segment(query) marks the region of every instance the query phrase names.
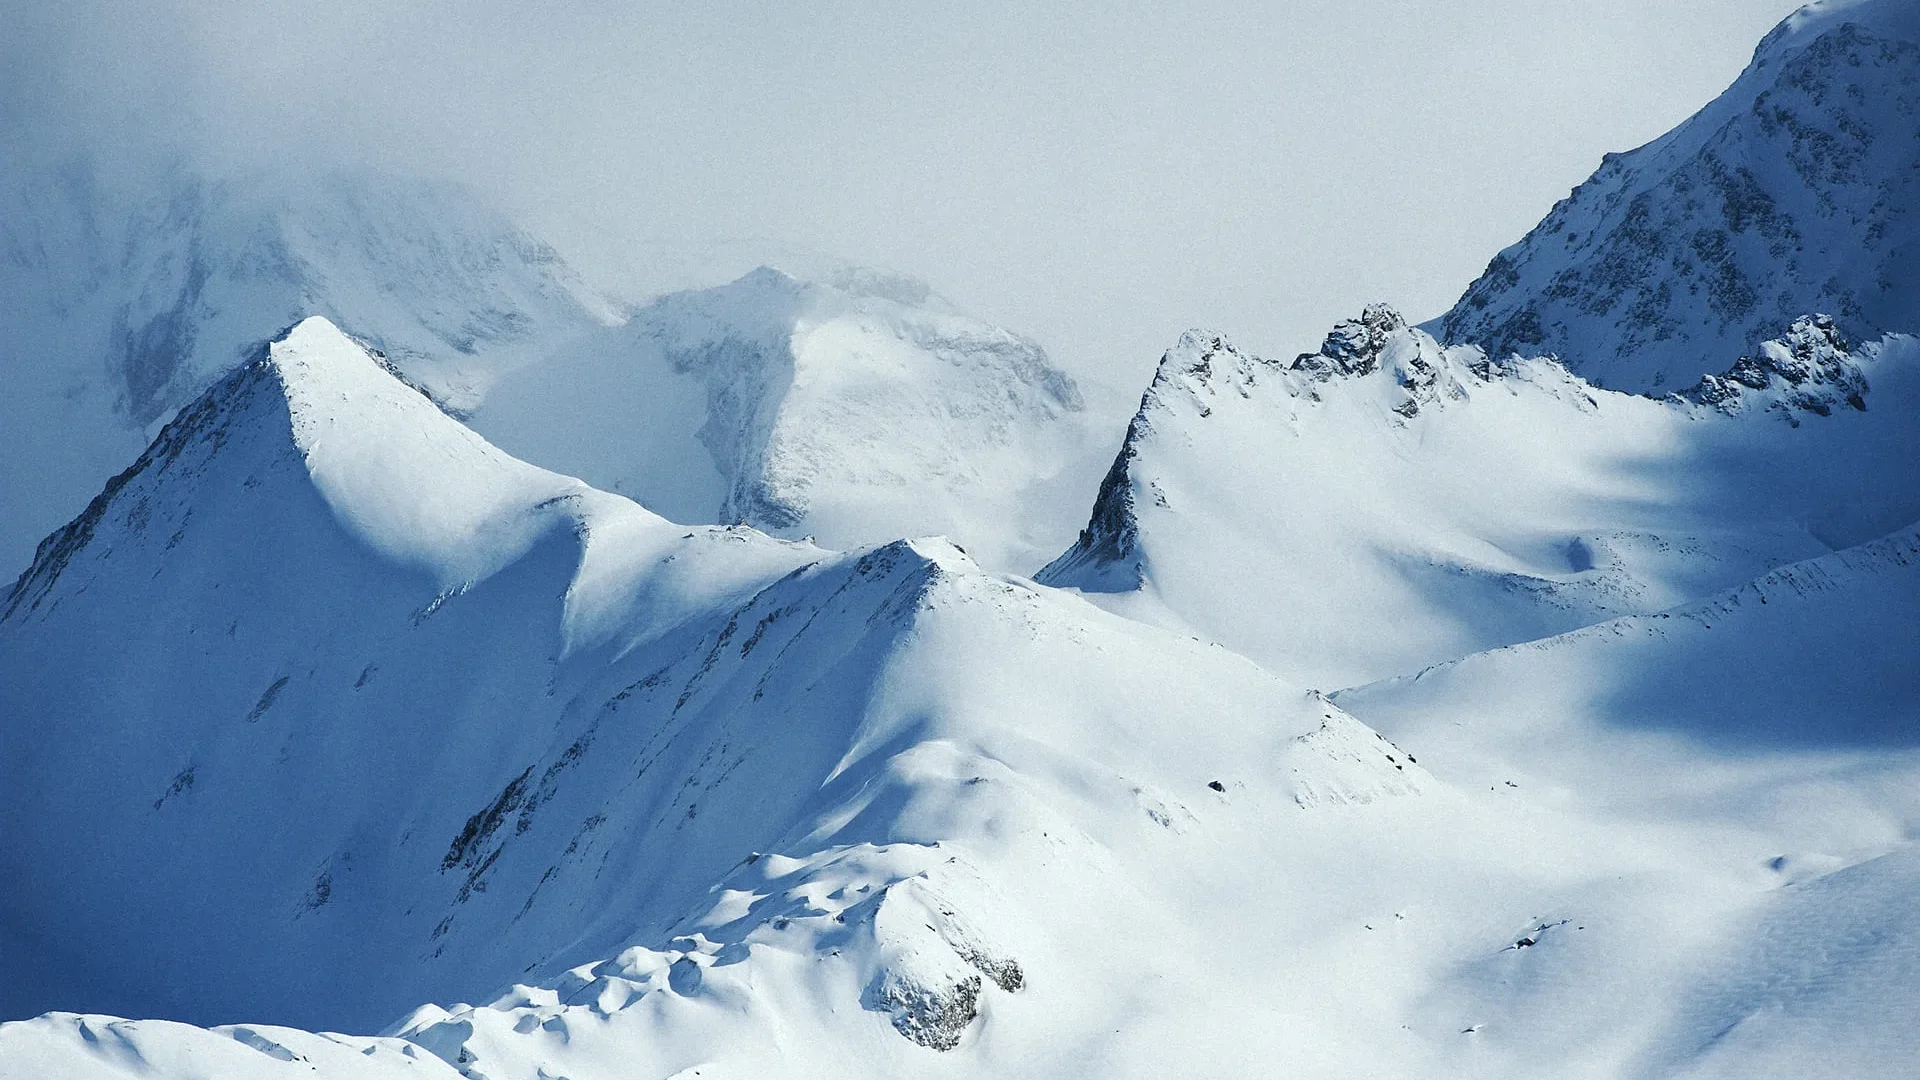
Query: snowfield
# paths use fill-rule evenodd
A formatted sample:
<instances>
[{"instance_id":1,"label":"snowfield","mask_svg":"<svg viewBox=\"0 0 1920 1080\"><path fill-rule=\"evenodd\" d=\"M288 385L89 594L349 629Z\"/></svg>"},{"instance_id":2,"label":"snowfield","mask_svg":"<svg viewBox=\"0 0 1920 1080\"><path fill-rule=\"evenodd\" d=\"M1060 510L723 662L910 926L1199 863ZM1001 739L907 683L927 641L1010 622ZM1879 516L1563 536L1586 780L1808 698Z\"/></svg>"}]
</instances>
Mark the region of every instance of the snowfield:
<instances>
[{"instance_id":1,"label":"snowfield","mask_svg":"<svg viewBox=\"0 0 1920 1080\"><path fill-rule=\"evenodd\" d=\"M913 280L860 270L806 282L772 269L615 313L584 292L553 254L459 192L336 179L288 190L177 179L165 209L68 171L62 184L9 182L0 271L20 316L7 329L2 552L55 522L0 608L0 1078L613 1080L634 1077L1804 1077L1909 1075L1920 1052L1920 663L1920 354L1910 246L1920 22L1907 0L1823 0L1787 19L1725 96L1648 148L1613 157L1433 324L1373 303L1293 360L1262 358L1198 329L1166 351L1117 450L1088 443L1103 423L1036 343L958 312Z\"/></svg>"}]
</instances>

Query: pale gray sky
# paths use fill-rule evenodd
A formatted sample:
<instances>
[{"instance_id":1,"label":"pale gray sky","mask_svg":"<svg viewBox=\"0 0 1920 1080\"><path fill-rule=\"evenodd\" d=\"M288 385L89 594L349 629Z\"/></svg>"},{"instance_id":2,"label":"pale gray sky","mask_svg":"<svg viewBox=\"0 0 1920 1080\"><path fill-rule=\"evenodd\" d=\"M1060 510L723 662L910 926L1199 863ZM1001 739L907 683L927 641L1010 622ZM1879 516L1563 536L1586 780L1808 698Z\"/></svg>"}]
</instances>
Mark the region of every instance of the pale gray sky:
<instances>
[{"instance_id":1,"label":"pale gray sky","mask_svg":"<svg viewBox=\"0 0 1920 1080\"><path fill-rule=\"evenodd\" d=\"M501 196L570 253L593 278L630 294L717 279L766 261L795 263L816 252L921 275L965 308L1038 337L1067 365L1131 394L1181 328L1211 325L1275 355L1312 347L1330 321L1384 298L1418 320L1443 310L1497 249L1514 240L1611 151L1653 139L1723 89L1792 0L1454 0L1304 0L1293 4L767 3L640 4L607 0L297 0L283 3L0 0L11 30L0 96L9 125L48 119L97 139L139 132L221 157L292 156L448 174Z\"/></svg>"}]
</instances>

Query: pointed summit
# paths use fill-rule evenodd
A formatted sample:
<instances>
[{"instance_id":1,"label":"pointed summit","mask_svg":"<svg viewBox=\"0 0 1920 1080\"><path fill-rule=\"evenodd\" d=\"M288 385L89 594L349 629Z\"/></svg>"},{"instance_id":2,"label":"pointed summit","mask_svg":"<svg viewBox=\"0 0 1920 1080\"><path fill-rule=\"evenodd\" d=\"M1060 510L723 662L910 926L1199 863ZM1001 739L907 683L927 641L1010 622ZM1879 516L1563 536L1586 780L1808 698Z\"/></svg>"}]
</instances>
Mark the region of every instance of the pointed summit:
<instances>
[{"instance_id":1,"label":"pointed summit","mask_svg":"<svg viewBox=\"0 0 1920 1080\"><path fill-rule=\"evenodd\" d=\"M8 596L6 611L35 607L86 547L96 548L95 559L126 558L156 540L168 552L231 515L270 520L291 531L337 530L382 558L428 576L441 589L479 580L518 557L554 520L538 509L589 491L583 483L522 463L492 446L395 375L386 362L322 317L305 318L179 412L129 470L115 477L78 518L47 538ZM326 517L302 527L298 508L325 510Z\"/></svg>"}]
</instances>

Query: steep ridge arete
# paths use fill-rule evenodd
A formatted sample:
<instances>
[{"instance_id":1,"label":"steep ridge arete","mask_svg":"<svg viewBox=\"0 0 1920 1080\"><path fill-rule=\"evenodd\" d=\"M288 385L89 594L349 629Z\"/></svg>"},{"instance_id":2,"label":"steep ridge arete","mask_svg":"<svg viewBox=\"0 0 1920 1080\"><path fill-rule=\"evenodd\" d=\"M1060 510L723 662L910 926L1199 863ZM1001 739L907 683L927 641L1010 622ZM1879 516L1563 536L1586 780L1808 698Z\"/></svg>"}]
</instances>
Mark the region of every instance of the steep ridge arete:
<instances>
[{"instance_id":1,"label":"steep ridge arete","mask_svg":"<svg viewBox=\"0 0 1920 1080\"><path fill-rule=\"evenodd\" d=\"M853 547L902 535L947 534L991 564L1029 569L1067 537L1078 523L1061 518L1054 493L1077 480L1070 463L1084 458L1081 393L1027 338L957 313L922 283L869 271L842 272L829 282L806 281L763 267L726 286L671 294L636 312L626 326L579 345L571 354L504 382L472 421L478 430L508 450L629 496L675 520L747 524L783 537L811 535L830 547Z\"/></svg>"},{"instance_id":2,"label":"steep ridge arete","mask_svg":"<svg viewBox=\"0 0 1920 1080\"><path fill-rule=\"evenodd\" d=\"M1920 13L1910 0L1821 0L1791 15L1761 42L1750 65L1720 97L1666 136L1628 153L1613 155L1521 241L1497 255L1438 325L1444 341L1480 344L1492 355L1552 353L1599 385L1636 392L1675 390L1785 331L1800 316L1825 311L1854 341L1920 329Z\"/></svg>"},{"instance_id":3,"label":"steep ridge arete","mask_svg":"<svg viewBox=\"0 0 1920 1080\"><path fill-rule=\"evenodd\" d=\"M840 556L745 529L676 526L622 498L509 458L392 376L326 320L309 318L178 415L78 520L48 539L0 612L0 923L11 964L1 1008L26 1016L49 1008L377 1031L427 1000L490 1003L418 1008L392 1030L403 1039L349 1041L396 1066L408 1054L436 1056L470 1075L664 1075L728 1051L758 1067L782 1060L799 1031L828 1049L816 1061L859 1053L908 1073L919 1055L966 1048L989 1017L996 1037L980 1052L1062 1061L1129 1007L1114 991L1136 967L1107 929L1129 923L1146 935L1192 933L1150 889L1185 887L1175 837L1215 820L1213 843L1269 844L1288 819L1308 828L1309 809L1388 804L1434 787L1418 764L1324 700L1234 655L1097 610L1068 595L984 571L939 539L896 542ZM63 1014L0 1027L0 1057L74 1075L150 1059L187 1060L196 1041L239 1042L267 1063L330 1055L310 1035L245 1024L216 1030ZM1272 860L1225 859L1216 875Z\"/></svg>"},{"instance_id":4,"label":"steep ridge arete","mask_svg":"<svg viewBox=\"0 0 1920 1080\"><path fill-rule=\"evenodd\" d=\"M24 152L0 168L0 370L8 389L0 398L0 429L9 433L9 468L0 471L0 561L10 575L25 565L34 542L75 513L106 478L140 452L159 422L246 359L257 345L311 312L327 315L375 344L407 378L456 411L473 407L494 375L540 356L560 340L612 318L554 251L463 187L386 175L254 169L216 176L178 166L135 168L82 158L42 164Z\"/></svg>"},{"instance_id":5,"label":"steep ridge arete","mask_svg":"<svg viewBox=\"0 0 1920 1080\"><path fill-rule=\"evenodd\" d=\"M1077 543L1036 577L1134 617L1214 638L1309 686L1352 686L1487 648L1557 633L1620 614L1653 612L1749 579L1769 568L1866 540L1920 514L1920 484L1895 465L1919 423L1920 355L1908 337L1848 349L1829 321L1811 319L1683 395L1659 400L1596 389L1548 358L1492 360L1474 346L1444 346L1381 304L1334 328L1320 349L1283 364L1244 353L1216 333L1190 332L1163 358Z\"/></svg>"}]
</instances>

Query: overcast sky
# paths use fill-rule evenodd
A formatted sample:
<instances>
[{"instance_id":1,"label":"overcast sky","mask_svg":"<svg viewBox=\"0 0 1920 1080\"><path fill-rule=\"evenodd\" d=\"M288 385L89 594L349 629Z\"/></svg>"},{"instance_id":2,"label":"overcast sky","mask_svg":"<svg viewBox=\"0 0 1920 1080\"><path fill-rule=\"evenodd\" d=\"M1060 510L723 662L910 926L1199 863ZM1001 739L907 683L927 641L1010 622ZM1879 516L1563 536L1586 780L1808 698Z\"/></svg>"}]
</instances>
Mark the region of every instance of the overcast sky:
<instances>
[{"instance_id":1,"label":"overcast sky","mask_svg":"<svg viewBox=\"0 0 1920 1080\"><path fill-rule=\"evenodd\" d=\"M1791 0L1506 0L1107 4L966 3L648 4L594 0L333 0L284 3L1 0L0 113L11 127L36 123L96 142L138 138L230 161L261 157L400 168L463 179L510 203L600 282L630 294L713 280L751 267L838 257L920 275L963 307L1037 337L1074 370L1136 390L1162 349L1186 326L1218 327L1259 350L1286 355L1315 345L1329 322L1383 298L1418 320L1441 312L1499 248L1516 239L1608 152L1653 139L1726 87Z\"/></svg>"}]
</instances>

